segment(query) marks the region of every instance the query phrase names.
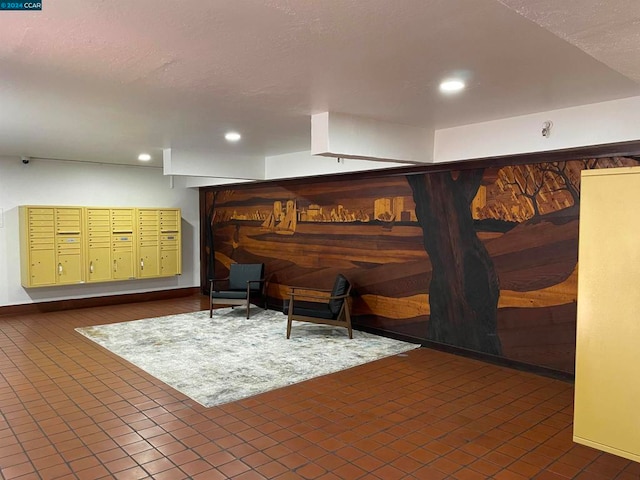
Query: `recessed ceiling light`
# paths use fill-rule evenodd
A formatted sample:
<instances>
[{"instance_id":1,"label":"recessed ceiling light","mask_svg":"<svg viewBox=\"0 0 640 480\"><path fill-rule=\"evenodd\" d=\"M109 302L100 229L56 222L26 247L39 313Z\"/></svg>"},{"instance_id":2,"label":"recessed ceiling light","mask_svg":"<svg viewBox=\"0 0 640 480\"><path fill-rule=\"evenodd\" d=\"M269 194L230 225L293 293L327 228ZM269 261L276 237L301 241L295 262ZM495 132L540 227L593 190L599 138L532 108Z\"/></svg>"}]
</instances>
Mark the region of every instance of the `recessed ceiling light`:
<instances>
[{"instance_id":1,"label":"recessed ceiling light","mask_svg":"<svg viewBox=\"0 0 640 480\"><path fill-rule=\"evenodd\" d=\"M461 91L465 88L465 84L462 80L458 79L448 79L441 82L440 87L440 91L447 93L452 93Z\"/></svg>"},{"instance_id":2,"label":"recessed ceiling light","mask_svg":"<svg viewBox=\"0 0 640 480\"><path fill-rule=\"evenodd\" d=\"M138 160L143 161L147 161L151 160L151 155L146 153L142 153L138 155Z\"/></svg>"},{"instance_id":3,"label":"recessed ceiling light","mask_svg":"<svg viewBox=\"0 0 640 480\"><path fill-rule=\"evenodd\" d=\"M225 135L225 139L230 142L236 142L240 140L241 139L241 135L237 132L227 132Z\"/></svg>"}]
</instances>

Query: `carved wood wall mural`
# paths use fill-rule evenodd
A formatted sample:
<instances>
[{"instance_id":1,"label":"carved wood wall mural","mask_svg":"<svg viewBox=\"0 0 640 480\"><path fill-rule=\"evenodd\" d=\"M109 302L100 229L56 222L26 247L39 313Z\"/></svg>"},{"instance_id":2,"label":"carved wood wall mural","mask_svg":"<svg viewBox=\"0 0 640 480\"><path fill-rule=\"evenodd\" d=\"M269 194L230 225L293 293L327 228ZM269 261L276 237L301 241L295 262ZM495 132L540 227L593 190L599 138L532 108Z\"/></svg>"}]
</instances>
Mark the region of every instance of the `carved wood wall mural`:
<instances>
[{"instance_id":1,"label":"carved wood wall mural","mask_svg":"<svg viewBox=\"0 0 640 480\"><path fill-rule=\"evenodd\" d=\"M346 275L354 285L353 324L497 355L523 362L573 373L574 364L577 281L577 258L580 170L638 165L635 158L611 157L463 170L361 178L356 174L327 181L267 183L203 189L203 241L206 246L203 278L225 277L231 262L264 262L269 277L268 292L270 303L277 307L287 298L287 285L330 288L337 272Z\"/></svg>"}]
</instances>

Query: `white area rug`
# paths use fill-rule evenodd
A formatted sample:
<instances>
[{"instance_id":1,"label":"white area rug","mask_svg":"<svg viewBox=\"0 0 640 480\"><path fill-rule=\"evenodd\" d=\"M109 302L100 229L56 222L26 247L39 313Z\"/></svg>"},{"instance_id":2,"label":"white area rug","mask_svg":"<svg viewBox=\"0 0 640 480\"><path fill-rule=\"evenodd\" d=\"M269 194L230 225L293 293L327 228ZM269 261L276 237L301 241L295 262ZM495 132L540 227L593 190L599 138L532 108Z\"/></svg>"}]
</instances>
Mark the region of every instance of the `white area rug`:
<instances>
[{"instance_id":1,"label":"white area rug","mask_svg":"<svg viewBox=\"0 0 640 480\"><path fill-rule=\"evenodd\" d=\"M206 407L230 402L393 355L408 351L420 346L354 330L352 341L348 338L346 329L294 321L291 339L286 339L286 316L280 312L252 308L251 318L247 320L245 308L215 310L212 319L206 311L75 329L80 333L130 362Z\"/></svg>"}]
</instances>

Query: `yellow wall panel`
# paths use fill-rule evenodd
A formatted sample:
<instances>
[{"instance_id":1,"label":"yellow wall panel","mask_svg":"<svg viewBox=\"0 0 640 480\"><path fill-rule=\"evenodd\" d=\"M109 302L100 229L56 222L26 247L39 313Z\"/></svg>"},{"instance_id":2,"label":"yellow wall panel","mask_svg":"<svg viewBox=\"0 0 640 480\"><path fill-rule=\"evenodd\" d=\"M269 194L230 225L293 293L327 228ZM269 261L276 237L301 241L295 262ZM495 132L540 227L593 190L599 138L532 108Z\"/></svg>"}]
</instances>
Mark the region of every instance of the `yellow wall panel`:
<instances>
[{"instance_id":1,"label":"yellow wall panel","mask_svg":"<svg viewBox=\"0 0 640 480\"><path fill-rule=\"evenodd\" d=\"M637 207L637 193L640 189L640 167L582 171L580 225L577 336L574 427L574 441L636 461L640 461L640 416L637 411L640 397L640 356L637 351L640 340L640 295L637 290L640 283L640 212Z\"/></svg>"}]
</instances>

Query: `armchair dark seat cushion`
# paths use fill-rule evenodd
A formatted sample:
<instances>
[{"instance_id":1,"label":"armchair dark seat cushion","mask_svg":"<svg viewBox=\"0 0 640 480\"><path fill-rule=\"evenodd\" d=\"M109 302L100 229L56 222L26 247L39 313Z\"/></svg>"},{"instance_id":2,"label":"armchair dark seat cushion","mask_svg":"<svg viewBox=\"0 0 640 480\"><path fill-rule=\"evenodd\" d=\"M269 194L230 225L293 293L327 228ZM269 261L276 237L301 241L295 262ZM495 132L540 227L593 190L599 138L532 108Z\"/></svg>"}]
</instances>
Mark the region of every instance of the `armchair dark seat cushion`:
<instances>
[{"instance_id":1,"label":"armchair dark seat cushion","mask_svg":"<svg viewBox=\"0 0 640 480\"><path fill-rule=\"evenodd\" d=\"M332 290L323 290L305 287L290 287L290 297L289 302L285 304L284 311L288 318L287 327L287 338L290 338L292 324L292 320L346 327L350 338L352 338L352 329L350 315L350 305L349 298L351 286L348 280L341 274L337 274Z\"/></svg>"},{"instance_id":2,"label":"armchair dark seat cushion","mask_svg":"<svg viewBox=\"0 0 640 480\"><path fill-rule=\"evenodd\" d=\"M231 291L227 290L223 291L213 291L211 295L215 299L246 299L247 293L246 295L246 289L243 291Z\"/></svg>"},{"instance_id":3,"label":"armchair dark seat cushion","mask_svg":"<svg viewBox=\"0 0 640 480\"><path fill-rule=\"evenodd\" d=\"M328 304L324 303L304 302L304 305L299 305L300 302L296 301L293 310L293 315L297 315L317 317L327 319L331 319L335 318L335 314L328 308ZM284 314L288 315L289 311L290 301L284 305Z\"/></svg>"},{"instance_id":4,"label":"armchair dark seat cushion","mask_svg":"<svg viewBox=\"0 0 640 480\"><path fill-rule=\"evenodd\" d=\"M230 265L228 277L221 279L215 279L210 281L210 317L213 316L213 304L233 305L246 305L247 311L247 319L250 315L250 305L251 297L260 296L266 309L265 281L264 276L264 264L242 264L236 263ZM224 284L226 288L224 290L219 288L219 284Z\"/></svg>"}]
</instances>

